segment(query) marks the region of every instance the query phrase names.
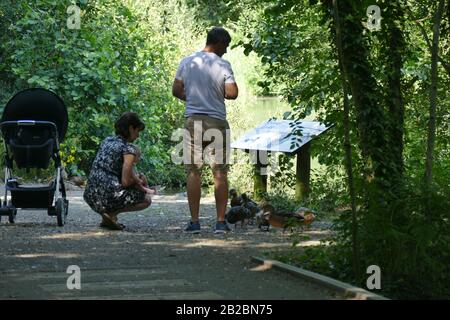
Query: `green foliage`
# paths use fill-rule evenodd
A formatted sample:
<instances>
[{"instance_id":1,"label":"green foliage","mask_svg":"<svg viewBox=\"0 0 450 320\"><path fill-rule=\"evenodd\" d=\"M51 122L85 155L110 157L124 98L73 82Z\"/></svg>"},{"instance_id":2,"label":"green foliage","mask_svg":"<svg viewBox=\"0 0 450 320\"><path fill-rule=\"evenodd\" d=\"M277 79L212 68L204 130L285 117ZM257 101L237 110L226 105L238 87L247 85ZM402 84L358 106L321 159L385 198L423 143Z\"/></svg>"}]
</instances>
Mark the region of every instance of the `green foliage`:
<instances>
[{"instance_id":1,"label":"green foliage","mask_svg":"<svg viewBox=\"0 0 450 320\"><path fill-rule=\"evenodd\" d=\"M342 211L334 222L334 236L324 240L329 243L316 247L308 248L304 250L297 248L285 254L278 254L276 258L353 284L362 287L366 286L366 268L371 265L378 265L382 271L381 294L391 298L412 299L448 299L450 295L448 265L450 261L449 235L450 219L448 213L450 190L448 189L443 193L436 190L426 194L422 192L417 182L410 181L397 201L391 205L392 211L385 213L386 217L393 220L394 224L390 224L385 220L372 213L359 211L360 239L362 244L362 269L363 278L359 279L354 278L351 266L351 210ZM428 200L435 215L431 220L426 213L426 204Z\"/></svg>"},{"instance_id":2,"label":"green foliage","mask_svg":"<svg viewBox=\"0 0 450 320\"><path fill-rule=\"evenodd\" d=\"M69 110L69 128L67 138L62 147L63 154L75 157L70 161L63 156L70 174L87 174L100 142L107 136L113 134L113 122L125 111L136 111L147 125L139 140L143 154L141 168L149 177L150 183L161 184L178 184L181 170L175 166L172 171L166 169L171 162L168 148L173 144L170 140L172 131L181 125L183 106L171 96L170 88L175 70L181 56L180 50L186 49L177 43L190 44L183 36L179 29L187 33L192 22L187 19L178 19L177 13L187 9L174 1L168 1L163 5L156 1L142 4L130 1L115 1L109 0L76 2L81 9L81 30L68 29L66 23L68 16L66 11L70 2L46 0L41 0L33 2L16 1L2 8L10 18L7 35L1 45L0 71L8 76L5 80L7 91L1 97L3 103L17 91L29 87L41 87L52 90L63 98Z\"/></svg>"},{"instance_id":3,"label":"green foliage","mask_svg":"<svg viewBox=\"0 0 450 320\"><path fill-rule=\"evenodd\" d=\"M284 210L288 212L293 212L298 208L298 204L295 200L293 196L287 196L287 195L280 192L274 191L275 192L271 192L264 196L264 199L270 203L272 205L278 210Z\"/></svg>"},{"instance_id":4,"label":"green foliage","mask_svg":"<svg viewBox=\"0 0 450 320\"><path fill-rule=\"evenodd\" d=\"M212 26L228 26L237 24L241 21L246 20L246 18L252 15L252 11L248 10L248 6L255 2L254 0L243 0L239 1L229 0L186 0L185 2L187 6L193 9L193 15L200 26L208 28Z\"/></svg>"},{"instance_id":5,"label":"green foliage","mask_svg":"<svg viewBox=\"0 0 450 320\"><path fill-rule=\"evenodd\" d=\"M346 178L342 170L337 172L333 166L329 166L324 169L312 173L311 184L311 189L310 196L308 200L310 206L322 214L329 213L333 213L347 207L350 202L349 196L347 191Z\"/></svg>"},{"instance_id":6,"label":"green foliage","mask_svg":"<svg viewBox=\"0 0 450 320\"><path fill-rule=\"evenodd\" d=\"M351 271L348 267L350 262L346 261L349 254L349 248L339 247L324 244L320 246L301 249L296 248L289 253L275 255L274 258L283 262L299 266L308 270L313 270L318 273L323 274L336 279L340 279L347 282L350 278Z\"/></svg>"},{"instance_id":7,"label":"green foliage","mask_svg":"<svg viewBox=\"0 0 450 320\"><path fill-rule=\"evenodd\" d=\"M450 209L448 201L449 162L448 145L449 74L441 66L439 75L437 125L434 170L434 190L424 193L421 180L424 174L424 168L430 84L430 54L422 33L417 27L417 19L421 18L430 39L432 19L423 19L433 12L437 2L428 3L396 1L378 3L382 8L382 29L378 32L370 32L362 27L367 18L365 12L370 2L339 1L343 26L344 55L347 60L348 80L352 84L350 100L350 135L358 214L359 241L361 249L361 267L376 264L380 266L386 281L384 290L392 297L448 297L448 253L450 241L446 236ZM330 213L339 208L340 219L336 224L337 236L332 247L308 250L304 259L314 270L364 286L364 279L357 279L352 268L352 223L349 199L343 167L342 85L337 62L332 15L331 1L288 1L278 2L267 0L249 6L256 12L252 20L246 22L246 38L241 41L245 53L256 52L265 65L265 79L259 83L267 90L276 88L292 105L291 119L303 119L314 111L318 120L335 126L315 143L311 153L327 168L313 176L310 205ZM441 56L444 60L447 51L449 23L447 18L443 20ZM285 172L277 175L271 181L279 188L292 183L292 176ZM405 18L406 5L410 8L414 17ZM281 161L286 169L293 166L293 162Z\"/></svg>"},{"instance_id":8,"label":"green foliage","mask_svg":"<svg viewBox=\"0 0 450 320\"><path fill-rule=\"evenodd\" d=\"M299 120L309 116L334 127L313 144L312 155L323 167L312 174L311 197L303 204L321 212L338 213L331 245L306 250L299 256L296 247L288 258L307 268L362 286L366 285L364 279L356 277L352 268L352 223L344 164L342 105L343 101L341 77L337 59L331 1L228 0L224 1L189 0L150 1L114 0L76 1L82 10L80 31L67 29L67 6L75 1L40 0L32 1L2 0L0 4L0 104L1 108L15 92L25 88L39 86L55 91L67 104L70 118L68 135L62 146L63 163L71 175L87 174L100 142L113 132L113 122L123 111L136 111L147 125L138 142L143 153L140 169L146 173L151 183L180 187L185 181L183 166L171 164L170 152L178 142L170 141L173 130L182 126L184 105L171 96L170 87L180 58L194 51L194 47L204 43L205 30L214 25L223 25L232 32L233 47L225 58L232 62L242 94L237 101L227 104L233 140L251 127L246 111L255 94L282 95L291 107L290 119ZM430 83L430 52L422 30L431 40L432 14L437 1L380 1L383 19L381 32L370 32L363 27L366 18L366 8L373 2L341 0L344 48L350 92L350 135L356 195L361 263L360 274L365 274L364 267L374 264L381 266L383 293L391 297L410 298L449 298L449 279L450 159L449 133L450 77L447 69L449 52L450 6L447 2L442 26L438 83L437 125L434 155L434 181L431 190L423 191ZM294 159L281 154L279 163L282 170L270 176L269 198L277 207L292 210L297 204L292 199L295 190ZM239 153L239 163L232 166L229 176L231 186L242 192L252 192L252 167L247 154ZM204 187L212 188L211 171L205 170Z\"/></svg>"},{"instance_id":9,"label":"green foliage","mask_svg":"<svg viewBox=\"0 0 450 320\"><path fill-rule=\"evenodd\" d=\"M276 192L285 194L289 193L292 195L295 190L296 180L295 173L295 169L296 157L288 155L282 153L280 154L272 154L271 157L277 157L278 168L270 177L270 188Z\"/></svg>"}]
</instances>

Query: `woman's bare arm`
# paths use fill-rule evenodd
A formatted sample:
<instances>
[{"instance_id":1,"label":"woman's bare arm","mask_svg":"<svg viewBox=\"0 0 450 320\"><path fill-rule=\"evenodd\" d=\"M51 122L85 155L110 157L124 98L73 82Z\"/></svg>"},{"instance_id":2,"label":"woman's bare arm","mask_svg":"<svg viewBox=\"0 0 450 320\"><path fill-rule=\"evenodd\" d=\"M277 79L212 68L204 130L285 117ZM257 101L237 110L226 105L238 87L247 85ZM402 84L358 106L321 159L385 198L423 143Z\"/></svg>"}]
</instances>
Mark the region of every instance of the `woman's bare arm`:
<instances>
[{"instance_id":1,"label":"woman's bare arm","mask_svg":"<svg viewBox=\"0 0 450 320\"><path fill-rule=\"evenodd\" d=\"M125 154L123 156L122 179L121 179L123 187L129 187L135 185L142 185L142 180L138 177L133 169L134 165L135 155L131 154Z\"/></svg>"}]
</instances>

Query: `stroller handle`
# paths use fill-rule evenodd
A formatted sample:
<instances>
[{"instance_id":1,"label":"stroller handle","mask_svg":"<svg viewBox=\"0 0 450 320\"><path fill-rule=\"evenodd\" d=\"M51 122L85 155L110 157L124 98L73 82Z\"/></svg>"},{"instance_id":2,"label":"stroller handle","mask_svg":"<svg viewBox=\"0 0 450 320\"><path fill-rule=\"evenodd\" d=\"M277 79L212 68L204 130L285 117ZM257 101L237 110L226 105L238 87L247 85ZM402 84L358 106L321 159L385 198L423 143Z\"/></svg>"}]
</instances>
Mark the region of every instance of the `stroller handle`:
<instances>
[{"instance_id":1,"label":"stroller handle","mask_svg":"<svg viewBox=\"0 0 450 320\"><path fill-rule=\"evenodd\" d=\"M14 121L4 121L0 123L0 130L1 130L4 137L5 137L6 132L3 130L7 130L6 128L10 127L19 126L39 126L50 127L53 133L56 144L56 149L58 150L60 149L59 142L58 132L57 127L55 123L49 121L27 120L18 120Z\"/></svg>"},{"instance_id":2,"label":"stroller handle","mask_svg":"<svg viewBox=\"0 0 450 320\"><path fill-rule=\"evenodd\" d=\"M25 126L40 125L49 126L53 128L51 129L57 130L57 129L56 125L52 122L48 121L25 120L19 120L15 121L5 121L0 123L0 127L2 128L5 126L14 126L16 125L21 126Z\"/></svg>"}]
</instances>

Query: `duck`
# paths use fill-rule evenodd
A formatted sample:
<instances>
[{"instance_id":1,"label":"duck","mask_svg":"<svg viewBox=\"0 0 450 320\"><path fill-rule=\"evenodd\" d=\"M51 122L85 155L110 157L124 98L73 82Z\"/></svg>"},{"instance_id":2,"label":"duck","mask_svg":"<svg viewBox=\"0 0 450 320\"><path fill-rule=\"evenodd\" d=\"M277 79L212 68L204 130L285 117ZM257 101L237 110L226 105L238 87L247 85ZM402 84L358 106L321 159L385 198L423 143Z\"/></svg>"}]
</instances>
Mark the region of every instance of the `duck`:
<instances>
[{"instance_id":1,"label":"duck","mask_svg":"<svg viewBox=\"0 0 450 320\"><path fill-rule=\"evenodd\" d=\"M228 212L226 213L225 218L226 221L231 224L234 224L236 229L236 225L240 220L242 226L251 218L251 214L250 210L242 206L235 206L230 208Z\"/></svg>"},{"instance_id":2,"label":"duck","mask_svg":"<svg viewBox=\"0 0 450 320\"><path fill-rule=\"evenodd\" d=\"M270 218L274 213L275 212L275 208L264 199L263 199L260 204L260 209L256 215L256 223L259 229L263 230L264 231L269 231L270 225L270 221L269 223Z\"/></svg>"},{"instance_id":3,"label":"duck","mask_svg":"<svg viewBox=\"0 0 450 320\"><path fill-rule=\"evenodd\" d=\"M310 225L315 219L317 215L317 212L314 210L304 207L300 207L295 211L294 215L298 217L303 219L302 224L303 225Z\"/></svg>"},{"instance_id":4,"label":"duck","mask_svg":"<svg viewBox=\"0 0 450 320\"><path fill-rule=\"evenodd\" d=\"M284 233L288 227L294 227L292 226L298 222L300 222L292 215L288 215L280 214L278 211L276 214L270 215L269 220L269 224L273 227L284 229L283 230Z\"/></svg>"},{"instance_id":5,"label":"duck","mask_svg":"<svg viewBox=\"0 0 450 320\"><path fill-rule=\"evenodd\" d=\"M294 212L290 212L286 210L280 209L277 210L275 207L266 201L263 201L261 205L261 210L257 214L257 224L260 229L264 226L268 232L270 226L283 229L283 233L289 227L300 224L301 225L308 225L314 220L315 216L314 211L306 208L301 207Z\"/></svg>"},{"instance_id":6,"label":"duck","mask_svg":"<svg viewBox=\"0 0 450 320\"><path fill-rule=\"evenodd\" d=\"M266 211L262 210L260 210L256 215L256 224L260 230L265 231L269 231L270 225L269 221L270 213Z\"/></svg>"},{"instance_id":7,"label":"duck","mask_svg":"<svg viewBox=\"0 0 450 320\"><path fill-rule=\"evenodd\" d=\"M242 197L240 196L238 196L236 189L232 189L229 191L230 199L230 205L231 207L240 206L242 205Z\"/></svg>"},{"instance_id":8,"label":"duck","mask_svg":"<svg viewBox=\"0 0 450 320\"><path fill-rule=\"evenodd\" d=\"M247 208L252 212L253 216L259 211L259 207L257 203L248 197L246 193L243 193L241 196L242 201L242 205Z\"/></svg>"},{"instance_id":9,"label":"duck","mask_svg":"<svg viewBox=\"0 0 450 320\"><path fill-rule=\"evenodd\" d=\"M260 211L260 208L257 203L249 198L246 193L243 193L241 196L243 204L241 205L243 206L249 210L251 214L250 222L253 224L256 214Z\"/></svg>"}]
</instances>

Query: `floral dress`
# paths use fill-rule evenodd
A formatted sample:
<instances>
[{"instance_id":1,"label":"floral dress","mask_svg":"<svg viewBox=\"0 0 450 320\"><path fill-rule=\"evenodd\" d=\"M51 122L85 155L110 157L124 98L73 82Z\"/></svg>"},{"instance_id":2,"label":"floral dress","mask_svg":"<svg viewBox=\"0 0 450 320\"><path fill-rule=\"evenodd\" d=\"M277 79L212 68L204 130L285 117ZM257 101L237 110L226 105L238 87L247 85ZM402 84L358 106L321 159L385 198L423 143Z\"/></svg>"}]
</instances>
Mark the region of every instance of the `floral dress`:
<instances>
[{"instance_id":1,"label":"floral dress","mask_svg":"<svg viewBox=\"0 0 450 320\"><path fill-rule=\"evenodd\" d=\"M145 192L134 187L135 186L126 188L122 186L121 181L123 162L123 155L128 154L137 155L137 147L119 136L109 136L101 144L98 152L92 166L85 191L83 196L88 205L96 212L101 213L107 213L135 205L144 201L145 196Z\"/></svg>"}]
</instances>

